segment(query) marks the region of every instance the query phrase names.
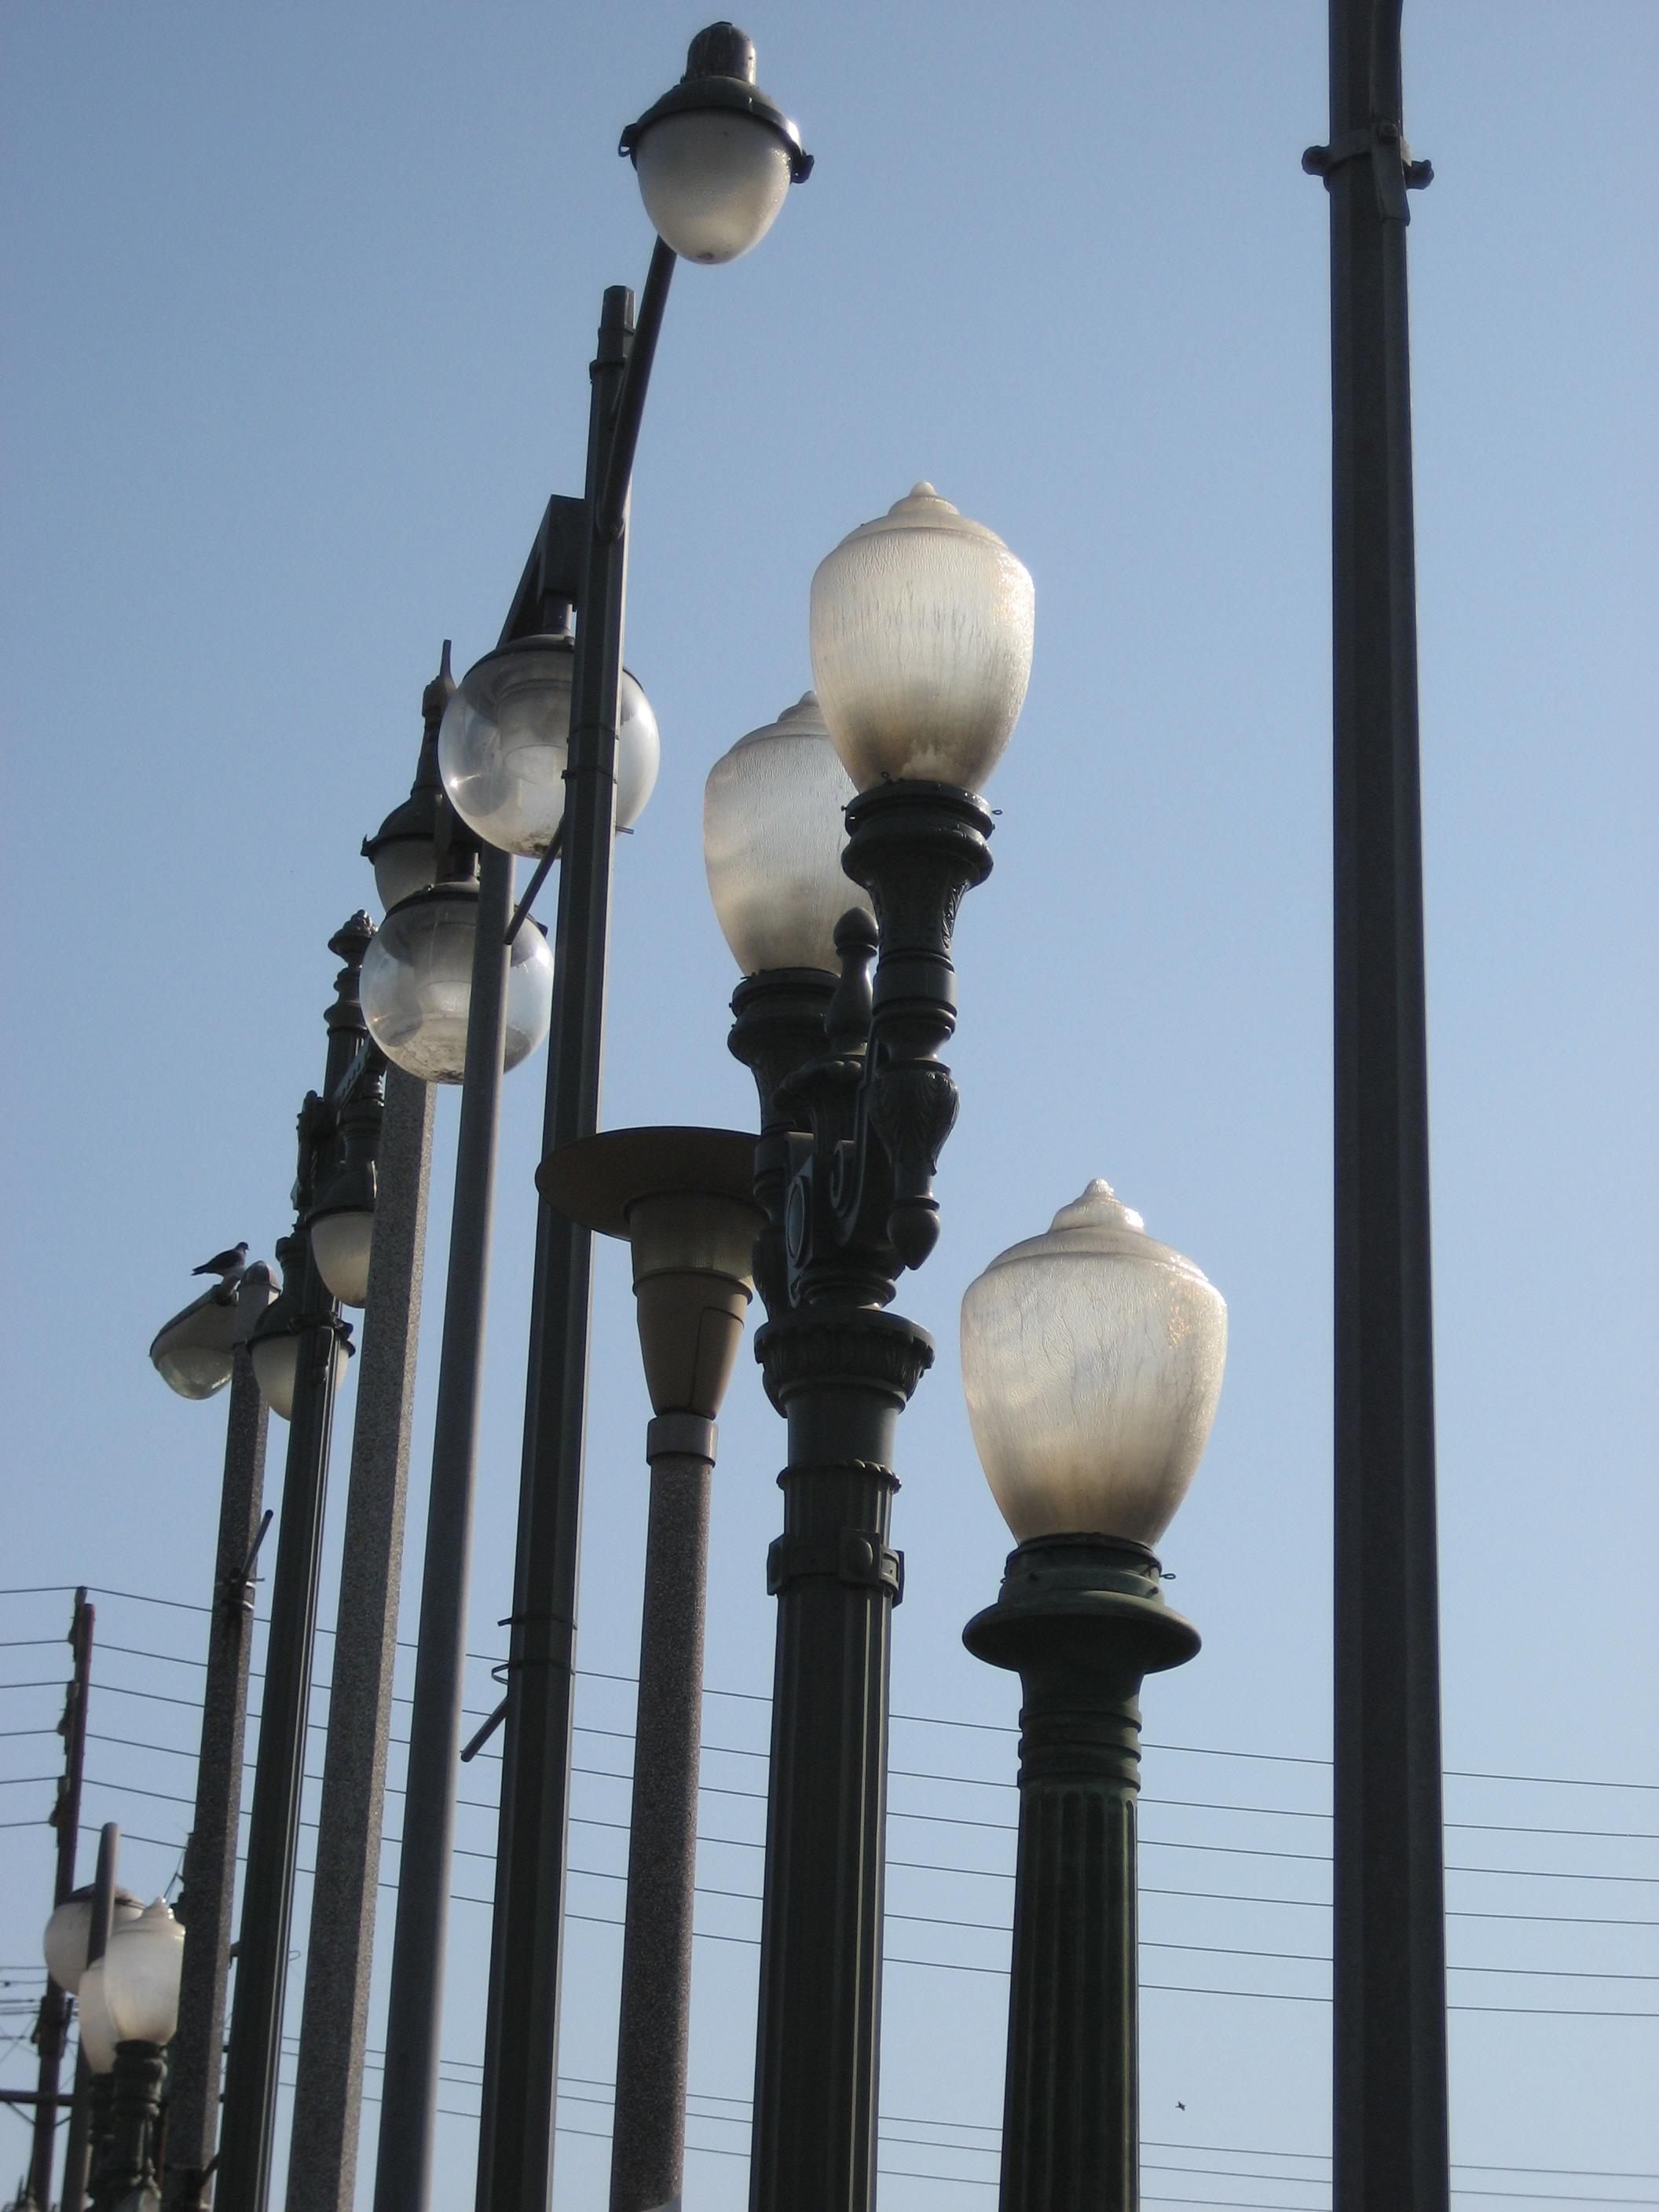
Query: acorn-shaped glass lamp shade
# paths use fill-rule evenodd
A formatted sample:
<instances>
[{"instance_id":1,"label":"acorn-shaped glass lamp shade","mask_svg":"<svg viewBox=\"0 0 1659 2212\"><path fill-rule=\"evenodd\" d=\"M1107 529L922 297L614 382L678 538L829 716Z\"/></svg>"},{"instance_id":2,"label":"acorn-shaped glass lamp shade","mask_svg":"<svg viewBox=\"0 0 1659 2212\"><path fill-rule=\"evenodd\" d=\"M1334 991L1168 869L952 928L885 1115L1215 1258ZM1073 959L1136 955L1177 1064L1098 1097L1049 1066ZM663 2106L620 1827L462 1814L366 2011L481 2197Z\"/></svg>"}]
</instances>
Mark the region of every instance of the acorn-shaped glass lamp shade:
<instances>
[{"instance_id":1,"label":"acorn-shaped glass lamp shade","mask_svg":"<svg viewBox=\"0 0 1659 2212\"><path fill-rule=\"evenodd\" d=\"M57 1986L72 1995L79 1991L86 1968L94 1893L91 1885L75 1892L55 1909L45 1926L42 1948L47 1970ZM111 1932L138 1917L143 1909L139 1899L118 1886L113 1895Z\"/></svg>"},{"instance_id":2,"label":"acorn-shaped glass lamp shade","mask_svg":"<svg viewBox=\"0 0 1659 2212\"><path fill-rule=\"evenodd\" d=\"M1206 1447L1220 1390L1226 1346L1226 1308L1220 1295L1191 1261L1146 1236L1141 1219L1098 1180L1056 1216L1049 1232L1005 1250L966 1290L961 1316L962 1375L975 1444L998 1506L1018 1540L1060 1534L1098 1534L1155 1546L1179 1506Z\"/></svg>"},{"instance_id":3,"label":"acorn-shaped glass lamp shade","mask_svg":"<svg viewBox=\"0 0 1659 2212\"><path fill-rule=\"evenodd\" d=\"M76 1994L81 2047L92 2074L105 2076L113 2072L118 2038L108 2008L105 1993L105 1960L101 1957L86 1967Z\"/></svg>"},{"instance_id":4,"label":"acorn-shaped glass lamp shade","mask_svg":"<svg viewBox=\"0 0 1659 2212\"><path fill-rule=\"evenodd\" d=\"M103 1997L118 2042L139 2041L164 2045L171 2041L177 2027L185 1930L163 1899L157 1898L137 1917L114 1929L103 1960Z\"/></svg>"},{"instance_id":5,"label":"acorn-shaped glass lamp shade","mask_svg":"<svg viewBox=\"0 0 1659 2212\"><path fill-rule=\"evenodd\" d=\"M701 33L691 44L685 77L623 134L620 150L633 158L646 210L661 240L680 257L708 265L726 263L750 251L771 228L793 181L804 179L812 166L793 122L757 87L754 44L731 23L720 23Z\"/></svg>"},{"instance_id":6,"label":"acorn-shaped glass lamp shade","mask_svg":"<svg viewBox=\"0 0 1659 2212\"><path fill-rule=\"evenodd\" d=\"M833 933L838 919L854 906L871 912L868 893L844 873L839 858L847 843L844 810L856 793L829 737L815 695L810 691L775 721L744 736L715 763L706 784L703 823L704 856L710 893L721 930L744 975L784 969L837 969Z\"/></svg>"},{"instance_id":7,"label":"acorn-shaped glass lamp shade","mask_svg":"<svg viewBox=\"0 0 1659 2212\"><path fill-rule=\"evenodd\" d=\"M477 884L438 884L389 913L364 957L360 989L364 1019L375 1042L394 1065L427 1083L459 1083L463 1079L477 912ZM543 1043L550 1018L554 960L546 938L538 925L526 920L512 945L507 993L504 1069L514 1069Z\"/></svg>"},{"instance_id":8,"label":"acorn-shaped glass lamp shade","mask_svg":"<svg viewBox=\"0 0 1659 2212\"><path fill-rule=\"evenodd\" d=\"M369 1267L374 1241L375 1179L373 1164L364 1163L346 1170L329 1188L307 1224L317 1267L326 1286L342 1305L362 1309L367 1304Z\"/></svg>"},{"instance_id":9,"label":"acorn-shaped glass lamp shade","mask_svg":"<svg viewBox=\"0 0 1659 2212\"><path fill-rule=\"evenodd\" d=\"M478 836L501 850L537 858L546 852L562 820L571 706L574 639L550 634L525 639L489 653L470 670L445 709L439 738L439 765L446 790L457 811ZM654 787L659 761L659 737L652 709L637 682L625 670L622 679L617 769L616 828L629 829L638 820Z\"/></svg>"},{"instance_id":10,"label":"acorn-shaped glass lamp shade","mask_svg":"<svg viewBox=\"0 0 1659 2212\"><path fill-rule=\"evenodd\" d=\"M1006 748L1025 698L1033 653L1034 587L1029 573L993 531L970 520L923 482L882 517L853 532L817 568L811 588L811 653L816 689L830 738L860 792L889 780L935 781L978 793Z\"/></svg>"},{"instance_id":11,"label":"acorn-shaped glass lamp shade","mask_svg":"<svg viewBox=\"0 0 1659 2212\"><path fill-rule=\"evenodd\" d=\"M256 1380L270 1411L287 1421L292 1419L298 1376L299 1353L304 1331L285 1330L254 1338L250 1349ZM354 1348L344 1337L335 1337L334 1385L337 1389L343 1381Z\"/></svg>"}]
</instances>

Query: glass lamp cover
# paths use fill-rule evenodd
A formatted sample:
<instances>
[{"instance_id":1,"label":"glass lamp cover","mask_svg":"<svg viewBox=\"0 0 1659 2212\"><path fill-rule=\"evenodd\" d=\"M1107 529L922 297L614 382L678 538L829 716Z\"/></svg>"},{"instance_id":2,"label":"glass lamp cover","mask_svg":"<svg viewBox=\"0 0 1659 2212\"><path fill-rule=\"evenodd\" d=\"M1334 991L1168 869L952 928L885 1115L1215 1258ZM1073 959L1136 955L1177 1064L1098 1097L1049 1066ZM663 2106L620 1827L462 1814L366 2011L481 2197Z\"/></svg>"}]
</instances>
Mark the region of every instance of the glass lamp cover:
<instances>
[{"instance_id":1,"label":"glass lamp cover","mask_svg":"<svg viewBox=\"0 0 1659 2212\"><path fill-rule=\"evenodd\" d=\"M93 1902L90 1888L65 1899L48 1919L43 1935L43 1954L48 1972L58 1986L72 1995L78 1991L86 1970ZM142 1910L140 1900L124 1889L117 1888L112 1903L112 1930L137 1917Z\"/></svg>"},{"instance_id":2,"label":"glass lamp cover","mask_svg":"<svg viewBox=\"0 0 1659 2212\"><path fill-rule=\"evenodd\" d=\"M1227 1339L1225 1302L1194 1263L1146 1235L1140 1217L1121 1203L1106 1182L1097 1181L1056 1216L1049 1232L1006 1250L966 1290L962 1310L962 1373L975 1441L997 1504L1016 1538L1094 1533L1154 1545L1177 1510L1206 1446L1220 1390Z\"/></svg>"},{"instance_id":3,"label":"glass lamp cover","mask_svg":"<svg viewBox=\"0 0 1659 2212\"><path fill-rule=\"evenodd\" d=\"M477 884L435 886L388 915L364 957L359 990L365 1019L376 1044L395 1065L425 1082L459 1083L463 1079L477 919ZM552 952L539 927L527 920L514 942L508 975L504 1067L510 1071L534 1052L545 1037L550 1017L553 969Z\"/></svg>"},{"instance_id":4,"label":"glass lamp cover","mask_svg":"<svg viewBox=\"0 0 1659 2212\"><path fill-rule=\"evenodd\" d=\"M375 1218L373 1210L346 1208L311 1218L309 1228L313 1250L324 1282L341 1304L360 1309L367 1304L368 1275Z\"/></svg>"},{"instance_id":5,"label":"glass lamp cover","mask_svg":"<svg viewBox=\"0 0 1659 2212\"><path fill-rule=\"evenodd\" d=\"M754 117L727 108L671 113L653 123L640 138L634 155L641 195L649 218L661 240L683 258L707 264L725 264L750 251L769 231L784 202L792 178L791 152L775 130Z\"/></svg>"},{"instance_id":6,"label":"glass lamp cover","mask_svg":"<svg viewBox=\"0 0 1659 2212\"><path fill-rule=\"evenodd\" d=\"M847 840L843 811L855 794L854 786L830 740L814 694L810 691L774 722L740 738L711 769L705 789L703 842L710 896L723 933L744 975L789 967L836 970L833 937L836 922L853 906L871 911L868 894L845 874L839 861Z\"/></svg>"},{"instance_id":7,"label":"glass lamp cover","mask_svg":"<svg viewBox=\"0 0 1659 2212\"><path fill-rule=\"evenodd\" d=\"M882 517L853 532L817 568L811 590L811 651L816 688L832 740L860 792L885 779L938 781L978 792L1009 742L1026 694L1033 652L1034 587L1029 573L993 532L963 516L924 481Z\"/></svg>"},{"instance_id":8,"label":"glass lamp cover","mask_svg":"<svg viewBox=\"0 0 1659 2212\"><path fill-rule=\"evenodd\" d=\"M434 841L428 836L389 838L374 854L373 864L377 894L383 910L388 912L405 898L430 885L435 879L437 864Z\"/></svg>"},{"instance_id":9,"label":"glass lamp cover","mask_svg":"<svg viewBox=\"0 0 1659 2212\"><path fill-rule=\"evenodd\" d=\"M214 1395L230 1382L234 1370L234 1355L231 1352L177 1343L152 1353L153 1361L162 1378L175 1393L189 1400L200 1401Z\"/></svg>"},{"instance_id":10,"label":"glass lamp cover","mask_svg":"<svg viewBox=\"0 0 1659 2212\"><path fill-rule=\"evenodd\" d=\"M157 1898L137 1917L113 1929L103 1961L103 1999L118 2041L144 2041L161 2045L170 2042L177 2027L185 1930L163 1899Z\"/></svg>"},{"instance_id":11,"label":"glass lamp cover","mask_svg":"<svg viewBox=\"0 0 1659 2212\"><path fill-rule=\"evenodd\" d=\"M104 1990L105 1960L101 1958L85 1967L76 1995L81 2045L92 2074L102 2076L113 2071L118 2036L109 2014Z\"/></svg>"},{"instance_id":12,"label":"glass lamp cover","mask_svg":"<svg viewBox=\"0 0 1659 2212\"><path fill-rule=\"evenodd\" d=\"M481 837L502 850L538 858L546 851L563 817L574 647L568 638L531 638L489 653L470 671L446 708L438 740L440 768L446 789L458 812ZM630 828L642 812L656 781L661 747L654 714L635 679L623 672L617 757L617 828Z\"/></svg>"},{"instance_id":13,"label":"glass lamp cover","mask_svg":"<svg viewBox=\"0 0 1659 2212\"><path fill-rule=\"evenodd\" d=\"M292 1420L301 1334L283 1332L255 1340L250 1349L255 1377L270 1409L283 1419ZM351 1355L350 1346L343 1340L336 1340L334 1381L337 1389L344 1377Z\"/></svg>"}]
</instances>

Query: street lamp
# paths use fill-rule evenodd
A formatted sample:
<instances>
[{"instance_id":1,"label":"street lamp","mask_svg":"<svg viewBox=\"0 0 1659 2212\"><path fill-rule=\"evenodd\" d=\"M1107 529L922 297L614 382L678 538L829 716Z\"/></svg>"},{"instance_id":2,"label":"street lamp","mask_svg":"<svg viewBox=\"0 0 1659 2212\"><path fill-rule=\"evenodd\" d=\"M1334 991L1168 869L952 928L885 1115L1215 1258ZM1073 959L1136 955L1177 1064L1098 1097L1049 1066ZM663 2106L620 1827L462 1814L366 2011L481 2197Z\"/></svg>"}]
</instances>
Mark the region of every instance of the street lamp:
<instances>
[{"instance_id":1,"label":"street lamp","mask_svg":"<svg viewBox=\"0 0 1659 2212\"><path fill-rule=\"evenodd\" d=\"M180 1396L198 1401L212 1396L232 1382L239 1348L245 1347L260 1317L277 1294L274 1276L264 1262L254 1262L246 1267L235 1283L204 1292L164 1325L151 1343L149 1356L164 1382Z\"/></svg>"},{"instance_id":2,"label":"street lamp","mask_svg":"<svg viewBox=\"0 0 1659 2212\"><path fill-rule=\"evenodd\" d=\"M989 874L992 814L977 793L1012 733L1030 675L1034 603L1030 577L1000 539L923 485L830 553L812 580L811 644L817 703L846 780L837 785L805 716L754 736L717 766L705 803L706 860L721 923L742 966L762 960L734 994L732 1050L755 1072L763 1119L755 1187L769 1219L757 1270L771 1316L756 1340L769 1397L789 1422L784 1533L770 1548L767 1583L779 1604L761 1954L751 2202L755 2212L866 2212L874 2191L890 1609L902 1589L902 1560L890 1542L896 1420L933 1357L931 1338L889 1308L901 1272L925 1261L939 1234L932 1177L958 1109L956 1085L938 1054L956 1027L951 934L962 896ZM734 820L746 781L764 831L743 841ZM816 854L789 827L798 812L821 825ZM835 860L868 897L831 896ZM845 794L845 850L836 809Z\"/></svg>"},{"instance_id":3,"label":"street lamp","mask_svg":"<svg viewBox=\"0 0 1659 2212\"><path fill-rule=\"evenodd\" d=\"M1136 1826L1141 1678L1187 1662L1200 1648L1197 1631L1164 1604L1156 1544L1179 1506L1206 1443L1221 1384L1226 1343L1225 1303L1193 1262L1146 1236L1140 1218L1097 1181L1041 1235L1004 1251L967 1289L962 1311L962 1373L975 1442L995 1500L1016 1539L997 1602L969 1622L963 1638L975 1656L1021 1674L1020 1802L1000 2194L1001 2212L1049 2212L1060 2204L1133 2212L1139 2203Z\"/></svg>"},{"instance_id":4,"label":"street lamp","mask_svg":"<svg viewBox=\"0 0 1659 2212\"><path fill-rule=\"evenodd\" d=\"M652 1409L645 1450L651 1471L622 1969L610 2195L611 2212L658 2212L679 2202L683 2180L708 1525L718 1413L729 1381L752 1291L752 1253L763 1217L754 1198L754 1138L726 1130L668 1127L604 1132L549 1156L537 1175L542 1194L588 1229L629 1241L639 1331Z\"/></svg>"},{"instance_id":5,"label":"street lamp","mask_svg":"<svg viewBox=\"0 0 1659 2212\"><path fill-rule=\"evenodd\" d=\"M388 914L363 960L362 1008L370 1035L392 1063L423 1082L459 1084L464 1080L480 905L477 881L438 882L411 895ZM547 1035L552 996L553 958L543 932L532 922L515 934L508 961L503 1069L509 1072L534 1053Z\"/></svg>"},{"instance_id":6,"label":"street lamp","mask_svg":"<svg viewBox=\"0 0 1659 2212\"><path fill-rule=\"evenodd\" d=\"M623 135L658 236L635 321L631 295L620 287L605 293L592 376L586 469L581 502L553 501L508 634L552 629L536 603L562 600L575 609L547 1099L544 1150L552 1153L597 1130L614 830L618 818L629 490L652 366L678 251L709 262L730 259L758 242L793 182L811 171L793 125L756 87L753 43L725 22L694 40L683 80ZM511 2212L546 2201L550 2185L570 1768L574 1632L591 1285L591 1234L544 1203L538 1211L517 1556L508 1651L501 1804L482 2104L477 2203L481 2212ZM426 2172L404 2191L398 2212L425 2203ZM520 906L527 903L552 853L550 846ZM552 562L556 528L565 558Z\"/></svg>"},{"instance_id":7,"label":"street lamp","mask_svg":"<svg viewBox=\"0 0 1659 2212\"><path fill-rule=\"evenodd\" d=\"M99 1977L102 2002L114 2040L112 2057L113 2088L109 2147L95 2195L99 2212L114 2212L136 2194L152 2191L156 2179L156 2141L167 2051L178 2024L184 1930L164 1900L158 1898L141 1913L115 1927L103 1957L88 1974Z\"/></svg>"}]
</instances>

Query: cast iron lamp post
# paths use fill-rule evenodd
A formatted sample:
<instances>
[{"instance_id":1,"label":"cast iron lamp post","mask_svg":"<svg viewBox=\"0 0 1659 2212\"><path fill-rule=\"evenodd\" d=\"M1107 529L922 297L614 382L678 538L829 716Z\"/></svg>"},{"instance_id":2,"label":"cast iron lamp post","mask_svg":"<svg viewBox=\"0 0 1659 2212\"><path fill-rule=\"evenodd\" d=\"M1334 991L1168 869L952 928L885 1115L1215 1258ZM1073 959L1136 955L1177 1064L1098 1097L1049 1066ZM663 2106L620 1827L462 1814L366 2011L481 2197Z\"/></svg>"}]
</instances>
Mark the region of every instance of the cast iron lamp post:
<instances>
[{"instance_id":1,"label":"cast iron lamp post","mask_svg":"<svg viewBox=\"0 0 1659 2212\"><path fill-rule=\"evenodd\" d=\"M753 42L729 23L719 23L692 41L684 78L623 134L658 236L635 323L631 294L619 287L605 293L592 377L584 498L550 503L508 635L556 636L558 603L575 607L576 630L568 660L569 697L544 1157L597 1129L613 839L622 794L623 672L628 501L649 376L677 257L726 262L756 246L811 164L793 123L757 86ZM477 2197L478 2212L533 2212L548 2203L551 2182L591 1272L591 1234L544 1201L538 1210L516 1568L509 1636L501 1815L482 2102ZM520 907L523 913L554 855L550 842Z\"/></svg>"},{"instance_id":2,"label":"cast iron lamp post","mask_svg":"<svg viewBox=\"0 0 1659 2212\"><path fill-rule=\"evenodd\" d=\"M753 1195L755 1139L732 1131L668 1127L603 1132L545 1160L537 1178L544 1196L589 1229L629 1241L640 1336L653 1416L646 1432L651 1480L639 1671L610 2186L611 2212L658 2212L679 2204L683 2183L708 1522L718 1413L732 1371L752 1291L752 1254L763 1217Z\"/></svg>"},{"instance_id":3,"label":"cast iron lamp post","mask_svg":"<svg viewBox=\"0 0 1659 2212\"><path fill-rule=\"evenodd\" d=\"M94 2196L97 2212L115 2212L139 2199L153 2207L157 2174L157 2135L167 2050L178 2024L184 1930L163 1899L158 1899L138 1915L116 1926L97 1969L102 2004L113 2039L110 2140Z\"/></svg>"},{"instance_id":4,"label":"cast iron lamp post","mask_svg":"<svg viewBox=\"0 0 1659 2212\"><path fill-rule=\"evenodd\" d=\"M1185 1662L1199 1650L1198 1632L1164 1604L1156 1544L1178 1507L1207 1442L1225 1363L1225 1304L1194 1264L1146 1236L1141 1218L1097 1181L1040 1236L1006 1250L966 1291L962 1314L962 1374L975 1443L996 1501L1017 1540L996 1604L971 1620L963 1638L978 1657L1021 1674L1020 1799L1000 2195L1001 2212L1134 2212L1139 2204L1136 1820L1141 1678Z\"/></svg>"},{"instance_id":5,"label":"cast iron lamp post","mask_svg":"<svg viewBox=\"0 0 1659 2212\"><path fill-rule=\"evenodd\" d=\"M890 1541L896 1421L933 1356L927 1334L887 1308L902 1269L921 1265L939 1235L933 1176L958 1107L955 1084L938 1054L956 1027L951 934L961 896L988 874L991 813L977 793L1012 733L1030 677L1033 616L1031 578L996 536L921 483L884 517L853 532L818 568L811 592L811 655L823 725L852 787L840 867L868 893L868 907L832 896L844 786L830 772L808 702L718 764L705 803L706 854L719 917L741 964L758 963L735 994L732 1050L756 1072L763 1125L756 1188L770 1217L759 1274L771 1316L756 1341L769 1398L788 1421L784 1532L770 1549L767 1581L778 1608L751 2172L753 2212L867 2212L875 2185L890 1626L902 1566ZM764 807L745 833L745 792ZM825 975L826 953L841 960L839 982Z\"/></svg>"}]
</instances>

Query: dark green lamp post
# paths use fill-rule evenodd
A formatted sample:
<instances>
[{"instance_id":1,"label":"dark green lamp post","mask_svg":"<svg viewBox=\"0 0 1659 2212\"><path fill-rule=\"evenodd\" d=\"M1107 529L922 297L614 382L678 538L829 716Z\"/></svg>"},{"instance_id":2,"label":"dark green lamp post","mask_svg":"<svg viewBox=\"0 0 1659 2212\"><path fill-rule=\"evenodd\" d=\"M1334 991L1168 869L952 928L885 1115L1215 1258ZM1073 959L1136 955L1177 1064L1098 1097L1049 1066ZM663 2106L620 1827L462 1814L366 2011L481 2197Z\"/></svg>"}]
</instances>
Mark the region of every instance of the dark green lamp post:
<instances>
[{"instance_id":1,"label":"dark green lamp post","mask_svg":"<svg viewBox=\"0 0 1659 2212\"><path fill-rule=\"evenodd\" d=\"M1133 2212L1139 2203L1136 1813L1142 1677L1182 1664L1199 1650L1198 1632L1164 1602L1156 1543L1176 1511L1206 1445L1222 1380L1227 1324L1224 1301L1194 1264L1153 1240L1104 1182L1095 1182L1040 1236L1005 1251L969 1288L963 1305L962 1369L976 1445L999 1506L1017 1539L997 1602L969 1623L964 1639L975 1656L1021 1675L1020 1802L1000 2197L1001 2212Z\"/></svg>"}]
</instances>

